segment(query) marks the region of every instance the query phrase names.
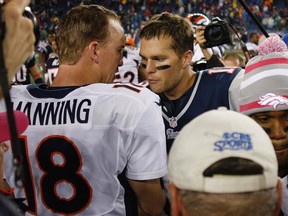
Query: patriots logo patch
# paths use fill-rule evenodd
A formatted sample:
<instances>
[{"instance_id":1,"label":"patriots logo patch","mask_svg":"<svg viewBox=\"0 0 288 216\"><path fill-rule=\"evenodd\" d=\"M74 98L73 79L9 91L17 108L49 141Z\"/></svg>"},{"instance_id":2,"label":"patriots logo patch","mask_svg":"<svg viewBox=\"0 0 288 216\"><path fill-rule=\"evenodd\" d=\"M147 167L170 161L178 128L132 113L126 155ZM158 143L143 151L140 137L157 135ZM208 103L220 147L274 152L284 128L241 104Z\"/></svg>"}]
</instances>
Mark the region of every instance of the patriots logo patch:
<instances>
[{"instance_id":1,"label":"patriots logo patch","mask_svg":"<svg viewBox=\"0 0 288 216\"><path fill-rule=\"evenodd\" d=\"M267 106L271 106L275 109L277 109L277 106L280 105L287 105L288 107L288 98L284 97L280 95L277 95L273 93L268 93L264 95L259 98L261 100L257 103L264 106L269 105Z\"/></svg>"}]
</instances>

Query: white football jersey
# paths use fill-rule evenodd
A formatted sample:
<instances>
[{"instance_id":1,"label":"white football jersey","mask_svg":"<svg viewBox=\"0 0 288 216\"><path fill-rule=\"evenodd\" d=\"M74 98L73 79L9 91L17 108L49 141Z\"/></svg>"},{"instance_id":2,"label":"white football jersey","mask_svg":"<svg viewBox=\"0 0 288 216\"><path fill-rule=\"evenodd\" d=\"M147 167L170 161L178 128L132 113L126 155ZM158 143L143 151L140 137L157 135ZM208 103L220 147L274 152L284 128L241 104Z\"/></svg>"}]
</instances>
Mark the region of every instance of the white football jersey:
<instances>
[{"instance_id":1,"label":"white football jersey","mask_svg":"<svg viewBox=\"0 0 288 216\"><path fill-rule=\"evenodd\" d=\"M65 87L59 88L48 87L44 85L14 86L10 90L14 108L23 111L29 117L29 125L26 131L21 135L20 146L23 157L23 165L26 178L24 189L15 188L16 198L27 198L25 203L29 208L29 215L41 215L45 216L60 215L85 215L89 216L110 215L125 215L124 190L117 178L126 166L126 175L128 179L139 180L155 179L165 176L167 172L166 165L166 149L164 127L158 96L146 88L129 84L92 84L81 87ZM5 154L5 176L10 186L15 187L14 180L14 171L11 158L11 150ZM3 99L0 104L0 111L5 111Z\"/></svg>"},{"instance_id":2,"label":"white football jersey","mask_svg":"<svg viewBox=\"0 0 288 216\"><path fill-rule=\"evenodd\" d=\"M135 47L133 49L125 47L124 52L126 52L126 53L123 57L123 65L119 67L118 66L118 71L115 76L115 78L113 82L116 83L120 82L123 83L128 82L132 83L137 84L139 83L138 68L141 58L139 54L139 49Z\"/></svg>"},{"instance_id":3,"label":"white football jersey","mask_svg":"<svg viewBox=\"0 0 288 216\"><path fill-rule=\"evenodd\" d=\"M194 44L194 53L192 58L192 62L194 63L202 59L205 59L205 57L198 43L196 44ZM216 54L221 57L222 57L222 53L223 53L221 49L220 51L220 46L214 46L216 47L208 48L208 51L212 54Z\"/></svg>"}]
</instances>

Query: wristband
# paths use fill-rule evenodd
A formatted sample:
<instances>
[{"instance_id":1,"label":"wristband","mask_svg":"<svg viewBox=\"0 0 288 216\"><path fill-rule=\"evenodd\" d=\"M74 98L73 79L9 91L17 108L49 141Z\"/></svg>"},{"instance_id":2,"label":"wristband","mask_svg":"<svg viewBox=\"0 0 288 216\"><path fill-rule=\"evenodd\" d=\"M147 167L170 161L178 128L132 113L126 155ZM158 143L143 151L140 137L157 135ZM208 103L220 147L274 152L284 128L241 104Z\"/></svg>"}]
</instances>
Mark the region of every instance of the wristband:
<instances>
[{"instance_id":1,"label":"wristband","mask_svg":"<svg viewBox=\"0 0 288 216\"><path fill-rule=\"evenodd\" d=\"M0 193L4 194L4 195L8 196L14 193L14 188L10 188L8 191L0 188Z\"/></svg>"}]
</instances>

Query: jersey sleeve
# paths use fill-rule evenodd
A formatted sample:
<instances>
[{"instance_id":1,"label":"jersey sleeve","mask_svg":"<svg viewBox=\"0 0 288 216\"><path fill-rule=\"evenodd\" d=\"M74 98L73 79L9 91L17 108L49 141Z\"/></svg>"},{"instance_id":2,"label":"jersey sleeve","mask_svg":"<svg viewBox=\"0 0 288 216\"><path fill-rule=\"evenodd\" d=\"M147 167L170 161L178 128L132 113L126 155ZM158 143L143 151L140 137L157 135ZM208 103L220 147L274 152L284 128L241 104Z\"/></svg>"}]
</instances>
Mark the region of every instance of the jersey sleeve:
<instances>
[{"instance_id":1,"label":"jersey sleeve","mask_svg":"<svg viewBox=\"0 0 288 216\"><path fill-rule=\"evenodd\" d=\"M128 179L137 180L145 180L159 178L165 176L167 172L167 162L165 138L165 131L160 106L158 105L159 99L157 96L158 100L152 101L150 103L135 127L135 129L131 137L131 144L128 150L128 157L127 170L126 175Z\"/></svg>"},{"instance_id":2,"label":"jersey sleeve","mask_svg":"<svg viewBox=\"0 0 288 216\"><path fill-rule=\"evenodd\" d=\"M34 54L33 56L31 56L25 64L26 67L29 68L33 67L36 63L36 59Z\"/></svg>"}]
</instances>

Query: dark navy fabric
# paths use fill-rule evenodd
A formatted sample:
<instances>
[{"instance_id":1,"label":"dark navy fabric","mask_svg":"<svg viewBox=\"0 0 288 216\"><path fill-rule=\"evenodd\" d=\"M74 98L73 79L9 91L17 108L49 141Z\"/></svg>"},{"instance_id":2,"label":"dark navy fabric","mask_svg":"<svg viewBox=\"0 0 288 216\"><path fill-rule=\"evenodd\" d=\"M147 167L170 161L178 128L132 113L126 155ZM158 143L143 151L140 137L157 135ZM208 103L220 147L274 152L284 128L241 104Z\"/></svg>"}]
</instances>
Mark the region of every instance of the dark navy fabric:
<instances>
[{"instance_id":1,"label":"dark navy fabric","mask_svg":"<svg viewBox=\"0 0 288 216\"><path fill-rule=\"evenodd\" d=\"M168 100L163 94L160 94L161 99L163 116L165 124L167 150L168 153L175 138L181 129L190 121L196 117L204 112L214 109L216 109L221 106L227 107L229 110L229 99L228 94L230 86L232 82L235 77L241 70L241 68L226 69L224 68L214 68L201 71L198 74L197 72L195 81L193 85L182 97L177 100L173 101Z\"/></svg>"}]
</instances>

